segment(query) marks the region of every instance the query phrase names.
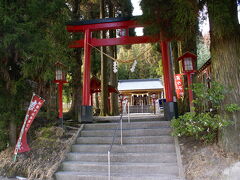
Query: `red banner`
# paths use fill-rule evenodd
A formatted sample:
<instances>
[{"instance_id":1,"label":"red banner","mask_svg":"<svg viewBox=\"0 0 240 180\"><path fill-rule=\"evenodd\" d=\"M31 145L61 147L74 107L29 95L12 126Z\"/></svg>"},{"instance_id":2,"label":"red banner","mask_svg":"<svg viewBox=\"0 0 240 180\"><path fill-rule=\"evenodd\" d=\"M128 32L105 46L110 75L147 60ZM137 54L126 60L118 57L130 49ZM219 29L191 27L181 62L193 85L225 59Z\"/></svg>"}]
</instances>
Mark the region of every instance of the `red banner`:
<instances>
[{"instance_id":1,"label":"red banner","mask_svg":"<svg viewBox=\"0 0 240 180\"><path fill-rule=\"evenodd\" d=\"M45 100L38 96L34 94L33 93L32 99L31 101L25 117L24 121L20 134L18 141L15 148L14 154L30 151L30 149L27 143L27 133L32 123L40 109L43 104Z\"/></svg>"},{"instance_id":2,"label":"red banner","mask_svg":"<svg viewBox=\"0 0 240 180\"><path fill-rule=\"evenodd\" d=\"M175 74L175 78L174 76L175 82L175 86L176 94L178 99L184 96L184 86L182 76L184 74Z\"/></svg>"}]
</instances>

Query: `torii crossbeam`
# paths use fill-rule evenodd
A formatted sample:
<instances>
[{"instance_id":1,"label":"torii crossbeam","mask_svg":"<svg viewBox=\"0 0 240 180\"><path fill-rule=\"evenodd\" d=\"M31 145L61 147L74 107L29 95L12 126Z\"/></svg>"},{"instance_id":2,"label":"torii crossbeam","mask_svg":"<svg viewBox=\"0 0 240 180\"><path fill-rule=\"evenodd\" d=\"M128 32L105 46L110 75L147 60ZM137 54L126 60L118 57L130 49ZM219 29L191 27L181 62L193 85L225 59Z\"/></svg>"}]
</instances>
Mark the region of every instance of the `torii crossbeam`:
<instances>
[{"instance_id":1,"label":"torii crossbeam","mask_svg":"<svg viewBox=\"0 0 240 180\"><path fill-rule=\"evenodd\" d=\"M83 83L83 87L81 115L81 119L78 121L85 122L91 122L92 120L91 94L90 89L90 81L91 63L90 58L91 50L91 46L103 46L124 45L144 43L150 43L159 42L161 43L162 59L164 78L164 85L166 100L167 102L164 109L164 114L167 119L172 118L175 114L173 104L173 79L172 74L170 70L170 66L169 47L168 42L161 40L159 35L153 36L129 36L127 33L123 36L117 38L113 38L103 39L92 38L92 32L96 31L107 30L116 30L118 29L123 30L123 29L127 32L130 28L143 27L145 26L138 22L136 17L122 17L120 18L111 18L91 20L72 22L67 24L67 31L73 33L80 32L84 32L84 39L77 40L73 42L68 46L71 48L84 48L84 62Z\"/></svg>"}]
</instances>

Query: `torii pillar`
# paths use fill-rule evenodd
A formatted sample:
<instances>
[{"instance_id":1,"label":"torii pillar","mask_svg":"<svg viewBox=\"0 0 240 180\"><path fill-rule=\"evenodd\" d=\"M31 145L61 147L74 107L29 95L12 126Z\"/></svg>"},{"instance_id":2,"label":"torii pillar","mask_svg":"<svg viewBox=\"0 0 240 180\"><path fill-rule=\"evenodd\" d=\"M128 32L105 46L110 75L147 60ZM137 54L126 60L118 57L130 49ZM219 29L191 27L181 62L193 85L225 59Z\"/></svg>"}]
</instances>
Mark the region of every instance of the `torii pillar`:
<instances>
[{"instance_id":1,"label":"torii pillar","mask_svg":"<svg viewBox=\"0 0 240 180\"><path fill-rule=\"evenodd\" d=\"M164 82L164 86L166 101L164 104L164 119L168 121L169 121L175 117L179 116L178 115L177 111L177 103L173 101L173 95L174 89L173 84L173 74L170 60L169 43L170 42L165 41L161 41L160 45L161 45L162 58L163 74Z\"/></svg>"},{"instance_id":2,"label":"torii pillar","mask_svg":"<svg viewBox=\"0 0 240 180\"><path fill-rule=\"evenodd\" d=\"M91 33L90 29L86 29L84 32L84 55L83 74L83 87L82 98L82 102L81 113L80 113L78 118L80 122L89 122L89 123L93 121L92 110L91 101L90 82L91 64L91 46L89 45L91 42Z\"/></svg>"}]
</instances>

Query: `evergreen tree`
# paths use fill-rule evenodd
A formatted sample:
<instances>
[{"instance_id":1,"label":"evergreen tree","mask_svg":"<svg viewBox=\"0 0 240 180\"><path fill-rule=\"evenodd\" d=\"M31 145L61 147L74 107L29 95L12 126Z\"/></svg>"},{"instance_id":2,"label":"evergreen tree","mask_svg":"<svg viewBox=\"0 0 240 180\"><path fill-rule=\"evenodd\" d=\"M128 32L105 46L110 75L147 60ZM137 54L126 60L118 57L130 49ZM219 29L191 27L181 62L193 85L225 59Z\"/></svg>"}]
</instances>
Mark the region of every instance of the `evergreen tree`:
<instances>
[{"instance_id":1,"label":"evergreen tree","mask_svg":"<svg viewBox=\"0 0 240 180\"><path fill-rule=\"evenodd\" d=\"M0 33L1 37L0 50L0 73L0 100L1 98L0 109L1 112L0 123L5 125L1 127L0 136L6 134L10 134L11 145L15 145L16 133L16 127L15 122L23 119L26 104L29 100L31 96L31 91L33 90L46 99L48 103L47 102L44 109L48 110L50 99L49 87L54 77L54 63L59 60L66 62L70 59L68 58L67 37L67 33L64 26L67 19L67 13L65 1L61 0L50 1L39 1L35 0L23 1L1 1L0 2ZM5 131L6 127L10 128L9 131ZM32 87L36 84L37 88ZM8 106L4 105L8 102ZM5 140L9 141L6 137Z\"/></svg>"},{"instance_id":2,"label":"evergreen tree","mask_svg":"<svg viewBox=\"0 0 240 180\"><path fill-rule=\"evenodd\" d=\"M222 105L223 108L225 103L234 103L239 105L240 97L240 81L239 83L240 75L240 37L240 27L238 19L237 1L233 0L214 0L216 1L206 0L207 5L210 25L210 31L211 45L210 45L212 69L214 80L223 84L230 89ZM234 152L239 153L240 142L240 138L239 133L240 128L239 124L240 120L239 121L240 111L230 114L233 125L228 127L223 130L222 135L221 142L226 149ZM221 111L222 117L223 119L226 112Z\"/></svg>"}]
</instances>

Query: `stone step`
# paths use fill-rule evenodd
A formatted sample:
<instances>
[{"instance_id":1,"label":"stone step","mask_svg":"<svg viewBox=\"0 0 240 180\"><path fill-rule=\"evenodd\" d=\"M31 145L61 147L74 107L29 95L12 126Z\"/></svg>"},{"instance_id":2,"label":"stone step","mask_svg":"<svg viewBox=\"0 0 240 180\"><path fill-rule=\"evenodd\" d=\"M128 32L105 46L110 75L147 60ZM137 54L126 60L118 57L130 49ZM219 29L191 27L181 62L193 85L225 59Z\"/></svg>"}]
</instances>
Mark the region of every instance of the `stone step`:
<instances>
[{"instance_id":1,"label":"stone step","mask_svg":"<svg viewBox=\"0 0 240 180\"><path fill-rule=\"evenodd\" d=\"M167 127L162 127L160 128L148 128L142 129L144 128L136 129L123 129L123 132L124 136L147 136L170 135L171 133L171 128ZM100 136L108 136L112 137L115 130L107 129L109 130L84 130L81 132L81 136L95 136L93 137ZM116 133L116 135L120 135L120 131L119 129Z\"/></svg>"},{"instance_id":2,"label":"stone step","mask_svg":"<svg viewBox=\"0 0 240 180\"><path fill-rule=\"evenodd\" d=\"M123 128L125 129L140 128L144 128L161 127L169 127L170 125L170 121L146 121L144 122L139 122L123 123ZM84 129L88 130L93 129L95 130L100 129L116 129L117 126L119 126L119 123L95 123L93 124L85 124Z\"/></svg>"},{"instance_id":3,"label":"stone step","mask_svg":"<svg viewBox=\"0 0 240 180\"><path fill-rule=\"evenodd\" d=\"M178 175L179 171L177 164L178 163L126 163L115 162L111 163L111 171L112 173L135 174L141 173L142 174L148 175L161 174L161 173L174 175ZM72 161L64 161L62 165L62 170L67 171L72 171L93 172L98 172L103 173L108 172L108 166L107 162L92 162Z\"/></svg>"},{"instance_id":4,"label":"stone step","mask_svg":"<svg viewBox=\"0 0 240 180\"><path fill-rule=\"evenodd\" d=\"M119 145L117 144L112 146L112 153L124 153L122 152L132 153L143 152L147 153L152 152L152 153L157 152L175 152L175 148L174 144L131 144ZM76 145L72 145L72 152L90 152L107 153L108 149L109 151L110 145L108 144L74 144Z\"/></svg>"},{"instance_id":5,"label":"stone step","mask_svg":"<svg viewBox=\"0 0 240 180\"><path fill-rule=\"evenodd\" d=\"M173 139L174 140L172 136L144 136L130 137L132 136L125 137L123 133L123 144L154 144L169 143L173 143ZM111 144L113 140L113 137L80 137L77 139L77 143L80 144ZM122 139L118 136L119 137L115 137L114 144L120 144L121 140Z\"/></svg>"},{"instance_id":6,"label":"stone step","mask_svg":"<svg viewBox=\"0 0 240 180\"><path fill-rule=\"evenodd\" d=\"M131 114L130 116L130 122L139 122L154 121L164 121L164 118L162 117L150 117L146 119L138 117L131 117ZM108 122L113 123L119 122L120 118L121 117L113 118L109 119L109 117L100 117L98 118L93 118L94 122L100 123L104 123ZM123 118L123 122L129 122L128 120L128 116L124 116Z\"/></svg>"},{"instance_id":7,"label":"stone step","mask_svg":"<svg viewBox=\"0 0 240 180\"><path fill-rule=\"evenodd\" d=\"M55 176L57 180L107 180L108 178L107 172L103 173L88 172L70 171L60 171L56 173ZM164 174L157 174L153 175L137 174L135 175L127 174L111 173L111 180L182 180L176 176L172 175Z\"/></svg>"},{"instance_id":8,"label":"stone step","mask_svg":"<svg viewBox=\"0 0 240 180\"><path fill-rule=\"evenodd\" d=\"M137 162L142 163L146 162L153 163L176 163L177 161L176 153L111 153L110 158L112 163L113 162L126 162L135 163ZM80 153L72 152L67 154L67 159L71 161L79 161L98 162L107 162L108 158L108 157L107 153Z\"/></svg>"}]
</instances>

